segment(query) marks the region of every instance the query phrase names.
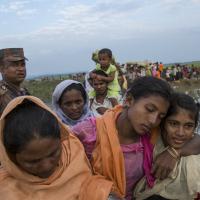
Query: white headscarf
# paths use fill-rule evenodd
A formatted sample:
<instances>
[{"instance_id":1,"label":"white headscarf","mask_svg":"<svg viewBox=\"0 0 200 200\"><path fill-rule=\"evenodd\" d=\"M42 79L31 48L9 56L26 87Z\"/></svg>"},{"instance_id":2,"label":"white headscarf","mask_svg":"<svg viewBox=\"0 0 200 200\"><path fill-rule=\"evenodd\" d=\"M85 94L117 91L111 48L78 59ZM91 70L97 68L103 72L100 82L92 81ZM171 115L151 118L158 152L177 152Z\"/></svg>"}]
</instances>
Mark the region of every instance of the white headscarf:
<instances>
[{"instance_id":1,"label":"white headscarf","mask_svg":"<svg viewBox=\"0 0 200 200\"><path fill-rule=\"evenodd\" d=\"M53 109L56 113L61 119L64 123L70 126L74 126L75 125L79 122L83 121L86 118L90 116L92 116L92 114L89 108L89 99L84 87L83 86L80 82L72 80L64 80L56 86L52 95L52 103ZM64 90L72 84L78 84L82 86L85 92L86 96L86 100L85 104L83 108L83 112L80 118L76 120L74 120L69 117L64 113L60 107L59 103L58 103L60 98L62 95Z\"/></svg>"}]
</instances>

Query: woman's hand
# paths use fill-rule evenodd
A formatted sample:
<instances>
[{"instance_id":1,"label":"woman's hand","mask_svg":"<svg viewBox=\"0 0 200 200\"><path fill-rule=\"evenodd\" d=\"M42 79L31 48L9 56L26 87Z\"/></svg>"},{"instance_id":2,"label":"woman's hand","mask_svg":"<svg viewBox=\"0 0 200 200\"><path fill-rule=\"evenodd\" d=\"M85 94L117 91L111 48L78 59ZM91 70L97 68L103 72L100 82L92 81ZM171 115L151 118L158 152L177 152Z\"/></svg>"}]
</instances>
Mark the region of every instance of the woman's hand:
<instances>
[{"instance_id":1,"label":"woman's hand","mask_svg":"<svg viewBox=\"0 0 200 200\"><path fill-rule=\"evenodd\" d=\"M96 78L97 80L101 81L103 79L101 75L97 75Z\"/></svg>"},{"instance_id":2,"label":"woman's hand","mask_svg":"<svg viewBox=\"0 0 200 200\"><path fill-rule=\"evenodd\" d=\"M174 168L176 164L177 161L178 160L171 156L170 153L166 150L157 156L153 165L152 172L156 178L162 180L166 178L167 178L170 173Z\"/></svg>"},{"instance_id":3,"label":"woman's hand","mask_svg":"<svg viewBox=\"0 0 200 200\"><path fill-rule=\"evenodd\" d=\"M124 198L120 198L118 197L114 194L110 194L108 198L108 200L126 200Z\"/></svg>"},{"instance_id":4,"label":"woman's hand","mask_svg":"<svg viewBox=\"0 0 200 200\"><path fill-rule=\"evenodd\" d=\"M107 110L109 109L104 107L103 107L99 107L96 109L99 114L103 115L106 111Z\"/></svg>"}]
</instances>

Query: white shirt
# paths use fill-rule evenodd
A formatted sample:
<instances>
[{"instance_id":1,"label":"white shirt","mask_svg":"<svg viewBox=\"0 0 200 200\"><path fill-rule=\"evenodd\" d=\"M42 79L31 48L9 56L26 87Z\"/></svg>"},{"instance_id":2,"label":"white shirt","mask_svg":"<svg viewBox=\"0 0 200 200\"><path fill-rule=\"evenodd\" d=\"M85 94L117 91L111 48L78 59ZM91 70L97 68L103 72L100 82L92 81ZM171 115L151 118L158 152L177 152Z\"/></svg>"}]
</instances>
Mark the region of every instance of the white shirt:
<instances>
[{"instance_id":1,"label":"white shirt","mask_svg":"<svg viewBox=\"0 0 200 200\"><path fill-rule=\"evenodd\" d=\"M91 111L93 112L94 116L100 116L102 115L98 113L97 109L101 107L108 108L108 109L113 107L111 102L108 97L105 97L104 102L102 104L97 102L96 100L96 96L93 100L91 107Z\"/></svg>"}]
</instances>

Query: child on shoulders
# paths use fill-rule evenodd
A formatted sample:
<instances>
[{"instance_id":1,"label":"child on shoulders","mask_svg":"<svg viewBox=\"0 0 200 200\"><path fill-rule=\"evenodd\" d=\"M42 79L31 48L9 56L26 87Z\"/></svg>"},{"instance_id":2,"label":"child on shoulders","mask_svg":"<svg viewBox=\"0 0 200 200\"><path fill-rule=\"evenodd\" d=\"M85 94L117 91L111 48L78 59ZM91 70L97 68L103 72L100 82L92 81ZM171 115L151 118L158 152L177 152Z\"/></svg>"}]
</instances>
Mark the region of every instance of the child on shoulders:
<instances>
[{"instance_id":1,"label":"child on shoulders","mask_svg":"<svg viewBox=\"0 0 200 200\"><path fill-rule=\"evenodd\" d=\"M101 49L98 53L98 62L95 69L104 71L108 76L108 77L103 76L93 73L93 70L90 74L90 78L95 79L106 81L108 84L108 97L113 97L117 98L119 97L120 87L118 81L118 72L116 66L115 67L112 63L111 65L112 59L112 52L110 49L104 48L105 49ZM95 96L95 91L92 91L89 95L91 98Z\"/></svg>"}]
</instances>

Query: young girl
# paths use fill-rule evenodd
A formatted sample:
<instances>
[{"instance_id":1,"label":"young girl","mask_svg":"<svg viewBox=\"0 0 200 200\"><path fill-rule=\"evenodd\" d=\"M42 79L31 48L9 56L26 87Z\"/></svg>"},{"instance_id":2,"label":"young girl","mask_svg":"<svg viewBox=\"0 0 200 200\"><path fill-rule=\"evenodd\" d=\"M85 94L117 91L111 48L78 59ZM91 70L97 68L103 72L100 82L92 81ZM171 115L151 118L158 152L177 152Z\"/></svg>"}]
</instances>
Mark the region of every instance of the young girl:
<instances>
[{"instance_id":1,"label":"young girl","mask_svg":"<svg viewBox=\"0 0 200 200\"><path fill-rule=\"evenodd\" d=\"M2 166L0 168L0 198L12 200L25 200L29 199L34 200L42 199L55 200L91 200L95 199L98 200L107 199L111 189L112 183L99 176L92 176L91 170L82 146L78 140L71 134L69 129L65 126L47 106L36 97L26 96L19 97L10 102L3 113L0 122L0 158Z\"/></svg>"},{"instance_id":2,"label":"young girl","mask_svg":"<svg viewBox=\"0 0 200 200\"><path fill-rule=\"evenodd\" d=\"M76 124L86 118L92 115L89 108L89 99L87 94L82 84L79 82L72 80L65 80L58 84L54 90L52 97L52 103L53 109L56 113L61 119L64 123L70 126L72 126Z\"/></svg>"},{"instance_id":3,"label":"young girl","mask_svg":"<svg viewBox=\"0 0 200 200\"><path fill-rule=\"evenodd\" d=\"M112 180L114 184L113 191L116 194L121 198L132 199L132 189L137 182L145 173L149 173L148 171L144 172L143 167L144 160L148 159L144 151L144 148L146 152L151 146L145 144L149 137L146 133L150 132L151 128L158 126L161 120L165 115L168 108L171 95L171 90L168 84L163 81L150 77L145 77L140 79L135 80L131 88L128 93L127 101L125 107L119 106L107 112L100 118L91 118L75 126L73 130L82 142L88 156L91 160L95 173L104 175L108 180Z\"/></svg>"},{"instance_id":4,"label":"young girl","mask_svg":"<svg viewBox=\"0 0 200 200\"><path fill-rule=\"evenodd\" d=\"M194 156L180 157L178 152L180 148L194 137L194 133L198 120L199 108L191 97L185 94L174 93L172 103L165 118L161 127L162 137L164 139L163 143L160 136L156 144L153 152L155 157L161 152L167 149L174 160L175 159L177 162L177 164L173 171L167 179L161 180L156 180L152 188L147 184L145 177L140 181L135 189L134 196L138 199L161 199L172 199L191 200L196 198L198 192L200 192L200 155Z\"/></svg>"},{"instance_id":5,"label":"young girl","mask_svg":"<svg viewBox=\"0 0 200 200\"><path fill-rule=\"evenodd\" d=\"M99 116L105 113L105 111L113 107L118 104L117 99L113 98L109 98L108 95L108 85L106 81L100 80L94 78L94 79L91 80L92 86L94 88L95 92L95 97L90 99L90 108L94 115L95 116ZM104 71L98 70L94 70L96 71L93 71L94 74L99 75L104 77L108 77L108 76Z\"/></svg>"},{"instance_id":6,"label":"young girl","mask_svg":"<svg viewBox=\"0 0 200 200\"><path fill-rule=\"evenodd\" d=\"M154 140L154 131L151 130L157 127L165 116L170 105L171 93L171 89L167 82L153 77L143 77L141 78L135 79L131 87L128 92L128 96L124 107L118 106L108 111L101 117L95 119L91 118L79 124L73 128L74 132L84 145L87 154L91 162L93 169L96 174L100 174L113 181L113 192L122 198L129 200L133 198L132 191L137 182L145 175L147 180L150 184L154 181L151 172L151 154L153 146L152 144ZM168 166L173 167L175 163L168 152L164 152L161 156L163 161L156 162L158 170L162 172L169 171ZM180 154L185 153L185 148L195 150L200 147L198 139L198 145L192 145L182 148ZM162 170L158 167L165 162L164 168L162 165ZM156 176L160 176L158 172Z\"/></svg>"}]
</instances>

